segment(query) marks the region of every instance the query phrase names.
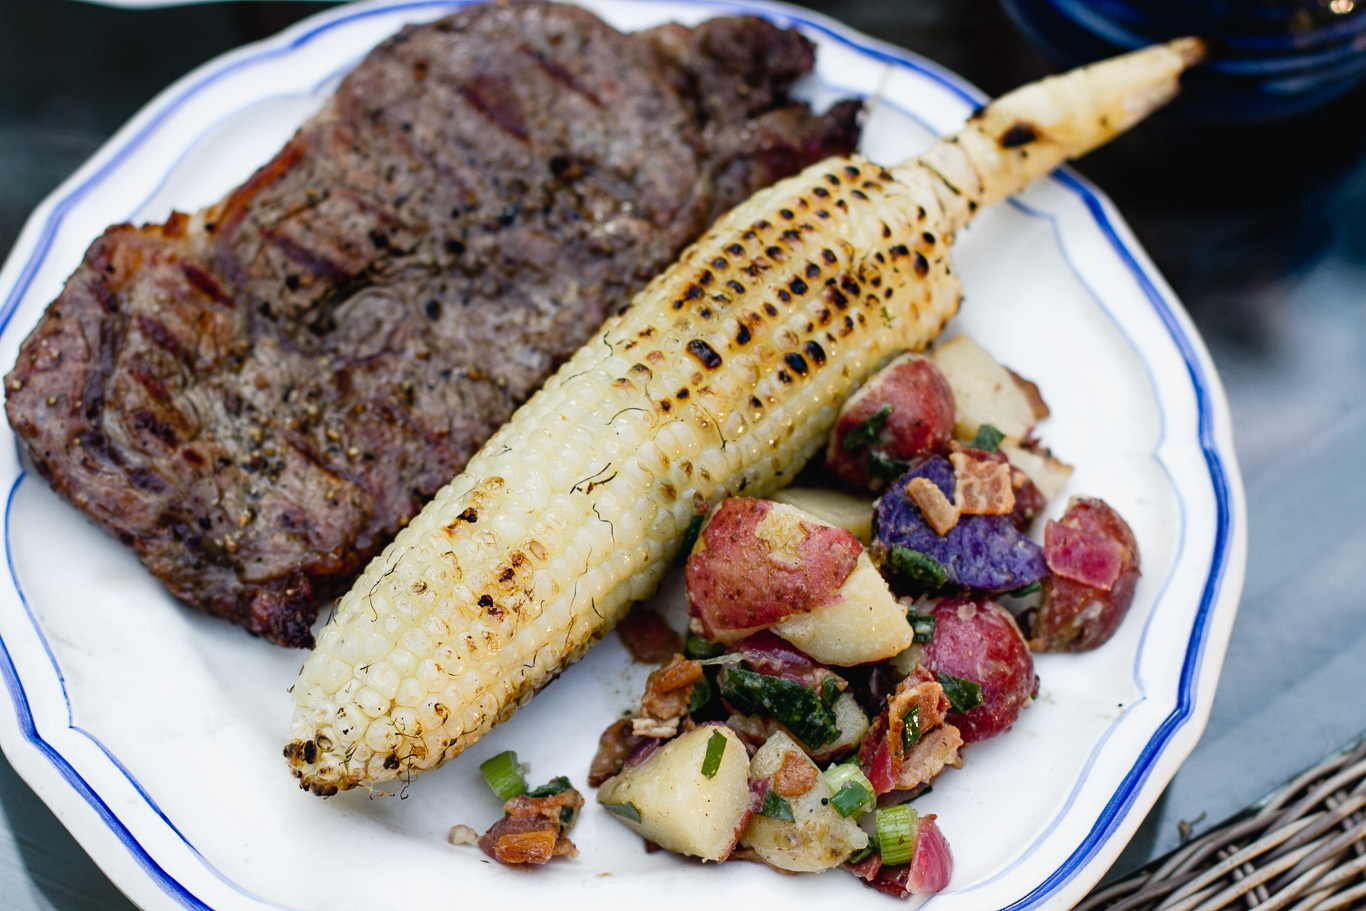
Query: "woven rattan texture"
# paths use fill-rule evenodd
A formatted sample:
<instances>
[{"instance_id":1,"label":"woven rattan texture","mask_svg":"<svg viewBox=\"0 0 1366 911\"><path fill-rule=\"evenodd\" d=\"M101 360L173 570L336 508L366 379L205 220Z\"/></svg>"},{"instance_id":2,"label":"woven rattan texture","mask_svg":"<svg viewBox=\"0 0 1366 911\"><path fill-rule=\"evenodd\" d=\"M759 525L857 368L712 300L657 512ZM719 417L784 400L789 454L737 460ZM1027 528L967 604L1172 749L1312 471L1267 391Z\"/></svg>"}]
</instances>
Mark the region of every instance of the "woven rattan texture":
<instances>
[{"instance_id":1,"label":"woven rattan texture","mask_svg":"<svg viewBox=\"0 0 1366 911\"><path fill-rule=\"evenodd\" d=\"M1340 911L1366 907L1366 777L1366 737L1351 748L1309 770L1237 818L1182 847L1159 862L1091 894L1073 911L1245 911Z\"/></svg>"}]
</instances>

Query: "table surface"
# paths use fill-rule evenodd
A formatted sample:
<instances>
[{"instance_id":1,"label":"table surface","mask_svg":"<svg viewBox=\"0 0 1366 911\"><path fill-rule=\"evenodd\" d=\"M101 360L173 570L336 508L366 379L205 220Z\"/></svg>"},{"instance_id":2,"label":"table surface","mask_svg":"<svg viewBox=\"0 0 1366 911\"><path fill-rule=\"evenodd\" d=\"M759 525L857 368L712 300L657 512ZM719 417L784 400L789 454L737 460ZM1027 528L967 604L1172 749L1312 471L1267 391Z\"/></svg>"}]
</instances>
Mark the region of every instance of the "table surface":
<instances>
[{"instance_id":1,"label":"table surface","mask_svg":"<svg viewBox=\"0 0 1366 911\"><path fill-rule=\"evenodd\" d=\"M1112 196L1201 329L1226 386L1249 506L1250 554L1244 594L1207 731L1110 874L1130 870L1233 814L1289 777L1366 731L1366 631L1359 592L1366 549L1366 147L1365 87L1301 122L1256 128L1200 128L1166 121L1142 128L1077 167ZM142 105L179 75L233 46L270 34L318 7L299 3L226 3L140 11L113 9L65 0L0 0L0 253L7 252L29 211ZM806 4L867 33L936 59L994 95L1055 69L994 5L946 0L811 0ZM12 768L0 757L0 905L16 911L132 908Z\"/></svg>"}]
</instances>

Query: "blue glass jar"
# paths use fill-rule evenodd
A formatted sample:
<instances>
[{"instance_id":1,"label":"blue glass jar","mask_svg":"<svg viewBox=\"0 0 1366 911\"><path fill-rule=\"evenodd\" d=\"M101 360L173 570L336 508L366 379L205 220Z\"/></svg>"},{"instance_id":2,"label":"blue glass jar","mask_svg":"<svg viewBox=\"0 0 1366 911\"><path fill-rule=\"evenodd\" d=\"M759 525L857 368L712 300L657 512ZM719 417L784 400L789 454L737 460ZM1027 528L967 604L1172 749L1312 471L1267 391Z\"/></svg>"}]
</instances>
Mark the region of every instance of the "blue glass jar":
<instances>
[{"instance_id":1,"label":"blue glass jar","mask_svg":"<svg viewBox=\"0 0 1366 911\"><path fill-rule=\"evenodd\" d=\"M1309 111L1342 96L1366 78L1366 0L1002 0L1016 23L1042 48L1061 63L1073 65L1189 33L1207 38L1211 48L1209 63L1185 79L1185 90L1174 115L1210 123L1248 123L1289 117Z\"/></svg>"}]
</instances>

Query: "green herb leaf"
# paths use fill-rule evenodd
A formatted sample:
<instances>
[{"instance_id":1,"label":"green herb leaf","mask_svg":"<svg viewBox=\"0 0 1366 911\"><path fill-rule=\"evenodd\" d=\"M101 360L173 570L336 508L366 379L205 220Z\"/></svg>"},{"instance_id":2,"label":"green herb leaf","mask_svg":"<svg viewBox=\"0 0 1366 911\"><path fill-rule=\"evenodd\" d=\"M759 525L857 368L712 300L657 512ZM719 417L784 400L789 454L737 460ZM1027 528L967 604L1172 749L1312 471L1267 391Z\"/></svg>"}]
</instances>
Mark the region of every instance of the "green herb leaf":
<instances>
[{"instance_id":1,"label":"green herb leaf","mask_svg":"<svg viewBox=\"0 0 1366 911\"><path fill-rule=\"evenodd\" d=\"M936 589L941 587L946 583L948 576L947 569L937 561L925 554L900 545L893 544L888 547L888 561L894 570L928 588Z\"/></svg>"},{"instance_id":2,"label":"green herb leaf","mask_svg":"<svg viewBox=\"0 0 1366 911\"><path fill-rule=\"evenodd\" d=\"M907 619L913 630L913 642L917 644L924 644L929 642L932 638L935 625L935 618L931 615L921 615L911 610L907 615Z\"/></svg>"},{"instance_id":3,"label":"green herb leaf","mask_svg":"<svg viewBox=\"0 0 1366 911\"><path fill-rule=\"evenodd\" d=\"M983 704L981 693L981 687L979 683L939 671L936 676L955 713L965 713Z\"/></svg>"},{"instance_id":4,"label":"green herb leaf","mask_svg":"<svg viewBox=\"0 0 1366 911\"><path fill-rule=\"evenodd\" d=\"M841 442L842 448L846 451L851 451L874 442L885 425L892 411L892 406L889 402L875 414L855 427L845 435Z\"/></svg>"},{"instance_id":5,"label":"green herb leaf","mask_svg":"<svg viewBox=\"0 0 1366 911\"><path fill-rule=\"evenodd\" d=\"M526 796L536 798L542 798L556 795L572 788L572 784L568 778L564 776L558 776L546 784L529 791Z\"/></svg>"},{"instance_id":6,"label":"green herb leaf","mask_svg":"<svg viewBox=\"0 0 1366 911\"><path fill-rule=\"evenodd\" d=\"M693 714L701 709L711 701L712 689L708 678L704 675L694 683L688 707L688 713Z\"/></svg>"},{"instance_id":7,"label":"green herb leaf","mask_svg":"<svg viewBox=\"0 0 1366 911\"><path fill-rule=\"evenodd\" d=\"M771 789L766 792L763 805L757 814L784 822L794 822L794 817L790 803Z\"/></svg>"},{"instance_id":8,"label":"green herb leaf","mask_svg":"<svg viewBox=\"0 0 1366 911\"><path fill-rule=\"evenodd\" d=\"M1035 582L1012 591L1009 593L1012 597L1021 598L1028 596L1041 591L1042 585L1040 581Z\"/></svg>"},{"instance_id":9,"label":"green herb leaf","mask_svg":"<svg viewBox=\"0 0 1366 911\"><path fill-rule=\"evenodd\" d=\"M576 808L572 806L567 805L560 808L559 823L562 831L567 829L573 825L576 813Z\"/></svg>"},{"instance_id":10,"label":"green herb leaf","mask_svg":"<svg viewBox=\"0 0 1366 911\"><path fill-rule=\"evenodd\" d=\"M480 764L480 770L489 786L501 800L506 801L527 792L527 785L519 767L515 752L511 751L504 751Z\"/></svg>"},{"instance_id":11,"label":"green herb leaf","mask_svg":"<svg viewBox=\"0 0 1366 911\"><path fill-rule=\"evenodd\" d=\"M694 547L705 519L705 515L694 515L691 519L682 539L679 550L674 559L675 566L681 566L685 564L687 559Z\"/></svg>"},{"instance_id":12,"label":"green herb leaf","mask_svg":"<svg viewBox=\"0 0 1366 911\"><path fill-rule=\"evenodd\" d=\"M839 732L834 712L822 704L815 692L793 681L762 674L740 667L733 667L726 670L725 681L721 687L721 695L738 712L749 715L763 713L772 717L784 726L800 741L809 748L816 749L838 740Z\"/></svg>"},{"instance_id":13,"label":"green herb leaf","mask_svg":"<svg viewBox=\"0 0 1366 911\"><path fill-rule=\"evenodd\" d=\"M864 860L879 849L876 834L869 837L868 844L863 848L855 852L848 857L846 861L847 864L855 864Z\"/></svg>"},{"instance_id":14,"label":"green herb leaf","mask_svg":"<svg viewBox=\"0 0 1366 911\"><path fill-rule=\"evenodd\" d=\"M991 424L983 423L979 427L970 445L971 448L988 452L996 452L1001 442L1005 439L1005 435Z\"/></svg>"},{"instance_id":15,"label":"green herb leaf","mask_svg":"<svg viewBox=\"0 0 1366 911\"><path fill-rule=\"evenodd\" d=\"M602 803L603 808L620 818L637 824L641 822L641 815L639 809L632 803L629 802L625 803Z\"/></svg>"},{"instance_id":16,"label":"green herb leaf","mask_svg":"<svg viewBox=\"0 0 1366 911\"><path fill-rule=\"evenodd\" d=\"M870 476L889 482L895 480L912 468L911 463L893 459L878 451L870 450L868 458L867 471Z\"/></svg>"},{"instance_id":17,"label":"green herb leaf","mask_svg":"<svg viewBox=\"0 0 1366 911\"><path fill-rule=\"evenodd\" d=\"M921 733L919 714L920 707L916 703L903 717L902 743L903 753L909 751L916 742L920 739Z\"/></svg>"},{"instance_id":18,"label":"green herb leaf","mask_svg":"<svg viewBox=\"0 0 1366 911\"><path fill-rule=\"evenodd\" d=\"M704 758L701 767L701 774L708 779L713 779L718 772L728 740L721 732L715 731L708 741Z\"/></svg>"},{"instance_id":19,"label":"green herb leaf","mask_svg":"<svg viewBox=\"0 0 1366 911\"><path fill-rule=\"evenodd\" d=\"M685 657L692 660L705 660L717 657L724 653L724 646L710 642L694 634L689 634L684 646Z\"/></svg>"},{"instance_id":20,"label":"green herb leaf","mask_svg":"<svg viewBox=\"0 0 1366 911\"><path fill-rule=\"evenodd\" d=\"M835 678L832 676L827 678L821 683L820 696L820 701L823 707L827 709L832 709L835 703L839 698L842 692Z\"/></svg>"}]
</instances>

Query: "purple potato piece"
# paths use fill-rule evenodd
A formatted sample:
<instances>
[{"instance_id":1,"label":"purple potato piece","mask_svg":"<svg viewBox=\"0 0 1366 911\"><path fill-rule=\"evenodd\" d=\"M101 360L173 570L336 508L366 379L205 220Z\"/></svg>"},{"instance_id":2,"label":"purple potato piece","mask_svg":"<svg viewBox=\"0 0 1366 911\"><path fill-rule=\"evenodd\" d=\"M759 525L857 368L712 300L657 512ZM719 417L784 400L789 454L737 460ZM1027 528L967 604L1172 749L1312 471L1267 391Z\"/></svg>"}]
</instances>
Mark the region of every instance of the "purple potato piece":
<instances>
[{"instance_id":1,"label":"purple potato piece","mask_svg":"<svg viewBox=\"0 0 1366 911\"><path fill-rule=\"evenodd\" d=\"M877 503L873 522L874 544L869 553L884 567L892 560L892 547L899 546L923 554L940 564L947 574L942 587L963 587L986 592L1006 592L1031 584L1044 578L1049 573L1042 549L1016 529L1007 515L965 515L942 537L929 527L919 509L908 497L905 486L912 479L922 476L933 483L951 500L954 488L954 469L946 459L937 456L929 459L897 480Z\"/></svg>"}]
</instances>

